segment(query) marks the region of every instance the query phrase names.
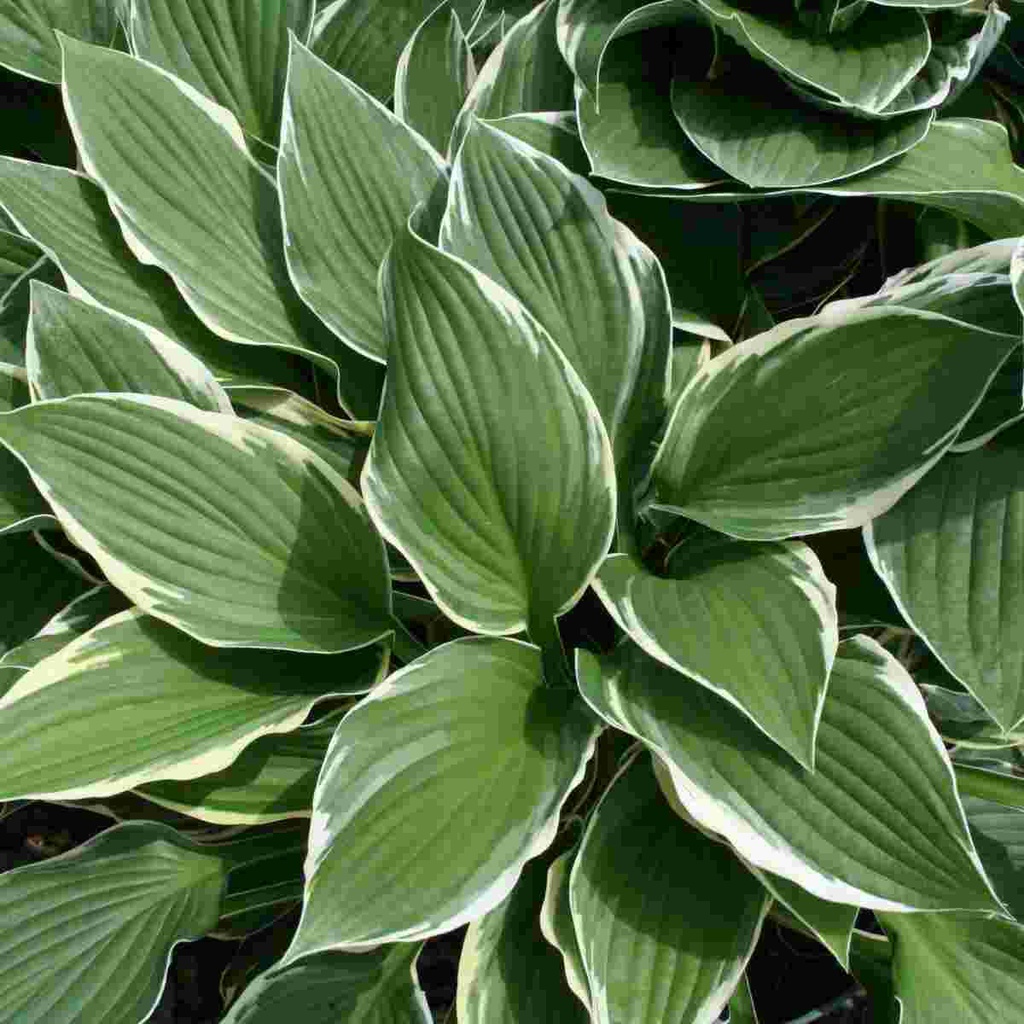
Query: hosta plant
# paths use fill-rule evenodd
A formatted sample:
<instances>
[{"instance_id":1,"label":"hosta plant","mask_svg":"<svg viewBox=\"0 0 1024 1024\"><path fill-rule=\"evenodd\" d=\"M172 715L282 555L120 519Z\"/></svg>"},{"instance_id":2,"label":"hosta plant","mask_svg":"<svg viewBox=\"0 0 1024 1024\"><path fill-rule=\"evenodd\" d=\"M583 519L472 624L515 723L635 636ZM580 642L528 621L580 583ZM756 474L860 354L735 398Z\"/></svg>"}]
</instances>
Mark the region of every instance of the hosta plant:
<instances>
[{"instance_id":1,"label":"hosta plant","mask_svg":"<svg viewBox=\"0 0 1024 1024\"><path fill-rule=\"evenodd\" d=\"M0 63L59 88L77 167L0 156L0 737L0 801L90 807L112 822L85 844L0 875L0 1024L137 1024L153 1014L176 943L263 935L225 974L226 1024L422 1024L431 1018L415 969L423 944L465 926L454 1012L461 1024L703 1024L757 1019L746 970L768 917L814 940L869 990L878 1021L1011 1024L1024 1000L1024 639L1024 187L1003 126L989 118L938 116L974 79L1008 20L994 4L545 2L534 8L353 0L154 0L0 3ZM704 177L643 176L654 166L699 167Z\"/></svg>"}]
</instances>

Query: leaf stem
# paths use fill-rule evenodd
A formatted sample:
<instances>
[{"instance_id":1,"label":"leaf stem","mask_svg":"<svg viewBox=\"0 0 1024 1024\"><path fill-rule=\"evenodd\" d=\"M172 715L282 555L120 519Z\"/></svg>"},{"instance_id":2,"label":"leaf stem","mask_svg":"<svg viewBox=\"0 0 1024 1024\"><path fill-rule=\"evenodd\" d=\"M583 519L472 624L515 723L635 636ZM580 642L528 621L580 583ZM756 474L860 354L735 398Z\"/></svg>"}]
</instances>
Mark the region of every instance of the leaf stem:
<instances>
[{"instance_id":1,"label":"leaf stem","mask_svg":"<svg viewBox=\"0 0 1024 1024\"><path fill-rule=\"evenodd\" d=\"M966 765L954 764L954 771L959 792L963 795L969 795L1014 808L1024 808L1024 779L1019 778L984 769Z\"/></svg>"}]
</instances>

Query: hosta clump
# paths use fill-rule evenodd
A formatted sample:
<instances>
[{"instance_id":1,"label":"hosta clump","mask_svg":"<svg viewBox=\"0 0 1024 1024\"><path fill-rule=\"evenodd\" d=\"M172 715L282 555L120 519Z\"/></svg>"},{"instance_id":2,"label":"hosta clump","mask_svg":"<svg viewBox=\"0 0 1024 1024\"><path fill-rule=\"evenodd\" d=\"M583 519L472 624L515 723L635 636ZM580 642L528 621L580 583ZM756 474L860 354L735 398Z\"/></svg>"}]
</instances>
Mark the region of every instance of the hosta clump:
<instances>
[{"instance_id":1,"label":"hosta clump","mask_svg":"<svg viewBox=\"0 0 1024 1024\"><path fill-rule=\"evenodd\" d=\"M327 4L136 0L115 6L123 31L113 41L55 11L35 39L56 63L81 170L0 158L5 288L0 305L0 571L12 595L0 621L0 800L86 804L118 821L69 853L0 875L1 1024L141 1022L153 1011L176 942L262 934L230 968L227 1023L429 1021L414 967L424 942L467 925L455 1006L460 1022L651 1024L753 1019L747 967L768 916L813 938L871 989L881 1019L978 1024L1014 1021L1022 1000L1022 657L1023 190L998 124L961 118L934 122L927 138L961 154L946 186L920 163L863 191L933 206L924 238L943 255L885 277L886 244L858 276L792 303L811 314L772 322L788 297L761 303L755 273L835 222L813 201L784 199L795 221L773 226L768 214L600 191L583 72L561 58L580 12L610 31L577 38L576 59L608 48L604 68L666 26L647 6L550 2L501 12L407 2L383 21L361 0ZM899 54L913 22L933 62L948 48L969 54L931 91L909 78L924 113L891 110L881 93L854 105L841 74L818 83L758 58L772 86L838 124L925 119L970 77L1002 15L904 5L799 3L779 22L804 48L845 46L881 16ZM751 58L728 48L740 25L717 0L701 0L671 32L720 33L713 84ZM37 25L0 7L0 48ZM601 105L601 129L629 133L629 121ZM989 239L965 249L935 241L946 232ZM569 114L576 70L582 143ZM859 911L871 911L884 934L856 928Z\"/></svg>"}]
</instances>

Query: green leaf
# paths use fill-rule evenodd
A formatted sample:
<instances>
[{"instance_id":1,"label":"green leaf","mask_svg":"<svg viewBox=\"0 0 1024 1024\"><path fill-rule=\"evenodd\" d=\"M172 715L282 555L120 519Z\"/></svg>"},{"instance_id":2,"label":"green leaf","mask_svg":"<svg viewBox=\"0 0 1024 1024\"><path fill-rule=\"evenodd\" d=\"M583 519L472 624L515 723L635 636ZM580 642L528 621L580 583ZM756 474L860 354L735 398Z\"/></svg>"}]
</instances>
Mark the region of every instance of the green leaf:
<instances>
[{"instance_id":1,"label":"green leaf","mask_svg":"<svg viewBox=\"0 0 1024 1024\"><path fill-rule=\"evenodd\" d=\"M42 254L38 246L30 239L20 234L6 230L0 230L0 292L5 292L15 280L32 267L39 259Z\"/></svg>"},{"instance_id":2,"label":"green leaf","mask_svg":"<svg viewBox=\"0 0 1024 1024\"><path fill-rule=\"evenodd\" d=\"M733 348L698 371L677 404L652 470L657 503L739 538L759 541L859 526L888 509L933 466L954 441L1018 339L983 331L932 312L896 308L854 310L840 320L822 316L788 321ZM745 413L753 407L762 410L756 418ZM785 404L770 396L787 395Z\"/></svg>"},{"instance_id":3,"label":"green leaf","mask_svg":"<svg viewBox=\"0 0 1024 1024\"><path fill-rule=\"evenodd\" d=\"M195 317L163 270L138 262L126 244L101 188L88 178L63 168L0 157L0 201L23 230L57 263L74 297L93 301L157 329L184 346L224 379L263 380L303 391L303 378L291 357L275 349L235 346L214 335Z\"/></svg>"},{"instance_id":4,"label":"green leaf","mask_svg":"<svg viewBox=\"0 0 1024 1024\"><path fill-rule=\"evenodd\" d=\"M325 722L297 729L291 732L260 737L246 747L232 763L224 769L187 781L162 780L144 785L137 790L140 795L159 805L215 824L250 825L309 816L316 779L337 723L332 717Z\"/></svg>"},{"instance_id":5,"label":"green leaf","mask_svg":"<svg viewBox=\"0 0 1024 1024\"><path fill-rule=\"evenodd\" d=\"M835 34L810 34L788 15L779 16L779 12L764 13L724 0L696 0L717 27L758 60L805 87L818 91L843 107L862 115L882 115L924 67L932 48L928 25L920 12L909 7L886 10L877 5L869 5L851 28Z\"/></svg>"},{"instance_id":6,"label":"green leaf","mask_svg":"<svg viewBox=\"0 0 1024 1024\"><path fill-rule=\"evenodd\" d=\"M40 493L26 470L12 453L0 446L0 537L9 534L56 527L57 523L50 507ZM0 412L5 412L26 404L29 398L25 372L19 367L0 362Z\"/></svg>"},{"instance_id":7,"label":"green leaf","mask_svg":"<svg viewBox=\"0 0 1024 1024\"><path fill-rule=\"evenodd\" d=\"M20 533L13 536L0 536L0 577L5 594L17 594L17 600L4 600L0 605L0 656L35 635L55 615L71 601L85 592L89 587L81 578L69 572L42 547L30 533Z\"/></svg>"},{"instance_id":8,"label":"green leaf","mask_svg":"<svg viewBox=\"0 0 1024 1024\"><path fill-rule=\"evenodd\" d=\"M922 699L903 667L872 640L860 635L841 644L832 671L817 740L815 772L804 770L740 715L698 687L679 688L679 676L628 644L603 665L588 652L577 651L577 673L584 698L608 722L644 740L666 762L678 801L701 826L724 837L745 861L792 881L822 899L881 909L999 909L971 842L942 742L929 722Z\"/></svg>"},{"instance_id":9,"label":"green leaf","mask_svg":"<svg viewBox=\"0 0 1024 1024\"><path fill-rule=\"evenodd\" d=\"M541 907L539 924L543 937L561 956L565 981L590 1014L591 1008L589 985L581 956L571 912L569 889L570 874L579 846L578 840L571 848L554 859L548 868L544 899Z\"/></svg>"},{"instance_id":10,"label":"green leaf","mask_svg":"<svg viewBox=\"0 0 1024 1024\"><path fill-rule=\"evenodd\" d=\"M383 363L388 349L376 287L380 266L394 236L402 231L412 209L446 181L445 163L427 142L367 93L331 69L298 42L293 42L278 172L285 229L285 253L291 278L300 296L342 341L365 357ZM377 415L375 406L367 418Z\"/></svg>"},{"instance_id":11,"label":"green leaf","mask_svg":"<svg viewBox=\"0 0 1024 1024\"><path fill-rule=\"evenodd\" d=\"M220 860L166 826L148 821L116 825L65 855L5 872L0 878L0 898L6 910L0 922L0 953L4 961L5 995L0 1011L2 1024L78 1024L86 1020L117 1024L134 1024L150 1015L164 986L170 952L176 943L200 937L215 924L225 870Z\"/></svg>"},{"instance_id":12,"label":"green leaf","mask_svg":"<svg viewBox=\"0 0 1024 1024\"><path fill-rule=\"evenodd\" d=\"M712 841L676 816L662 796L647 757L639 757L616 778L591 817L569 882L572 914L592 994L594 1019L609 1022L662 1021L673 1024L715 1020L727 1003L751 955L771 900L767 892L726 846Z\"/></svg>"},{"instance_id":13,"label":"green leaf","mask_svg":"<svg viewBox=\"0 0 1024 1024\"><path fill-rule=\"evenodd\" d=\"M335 733L314 797L303 916L286 960L332 948L359 951L383 942L410 941L449 931L488 912L509 894L525 863L553 841L562 802L581 779L597 735L592 717L572 691L544 686L539 649L517 641L478 637L446 643L389 677L346 717Z\"/></svg>"},{"instance_id":14,"label":"green leaf","mask_svg":"<svg viewBox=\"0 0 1024 1024\"><path fill-rule=\"evenodd\" d=\"M1024 918L1024 811L970 796L962 796L962 801L975 844L997 892L1019 922Z\"/></svg>"},{"instance_id":15,"label":"green leaf","mask_svg":"<svg viewBox=\"0 0 1024 1024\"><path fill-rule=\"evenodd\" d=\"M638 446L664 418L667 399L671 337L669 301L663 274L654 254L623 225L610 218L601 193L553 159L478 120L467 131L455 167L440 237L440 248L464 260L513 293L545 329L570 362L594 400L609 435L620 471L624 473ZM628 477L620 476L620 487L628 491Z\"/></svg>"},{"instance_id":16,"label":"green leaf","mask_svg":"<svg viewBox=\"0 0 1024 1024\"><path fill-rule=\"evenodd\" d=\"M422 22L438 5L438 0L390 0L385 16L378 0L334 0L318 9L312 32L310 45L317 56L382 102L386 102L391 98L394 87L396 66L407 41ZM453 0L453 7L465 24L469 24L480 0Z\"/></svg>"},{"instance_id":17,"label":"green leaf","mask_svg":"<svg viewBox=\"0 0 1024 1024\"><path fill-rule=\"evenodd\" d=\"M458 115L477 75L472 54L457 13L448 4L442 4L426 18L409 39L400 57L396 71L394 104L396 115L430 142L439 154L445 154Z\"/></svg>"},{"instance_id":18,"label":"green leaf","mask_svg":"<svg viewBox=\"0 0 1024 1024\"><path fill-rule=\"evenodd\" d=\"M117 29L117 0L0 0L0 64L18 73L45 82L61 84L61 52L54 29L74 37L107 47L113 43Z\"/></svg>"},{"instance_id":19,"label":"green leaf","mask_svg":"<svg viewBox=\"0 0 1024 1024\"><path fill-rule=\"evenodd\" d=\"M955 1020L960 1024L1011 1024L1018 1019L1024 995L1024 927L1004 920L956 914L880 914L881 924L895 937L894 976L896 996L901 1008L900 1024L928 1024L940 1020Z\"/></svg>"},{"instance_id":20,"label":"green leaf","mask_svg":"<svg viewBox=\"0 0 1024 1024\"><path fill-rule=\"evenodd\" d=\"M612 454L597 408L573 369L544 330L515 299L487 277L423 241L411 229L397 238L381 275L391 348L388 377L380 418L363 473L363 492L375 524L420 573L434 601L458 624L480 633L514 633L528 626L544 631L581 596L611 543L616 495Z\"/></svg>"},{"instance_id":21,"label":"green leaf","mask_svg":"<svg viewBox=\"0 0 1024 1024\"><path fill-rule=\"evenodd\" d=\"M305 1024L431 1024L432 1017L416 978L415 962L423 945L399 943L361 954L334 952L322 953L282 967L274 967L252 981L223 1019L222 1024L280 1024L285 1021L299 1019Z\"/></svg>"},{"instance_id":22,"label":"green leaf","mask_svg":"<svg viewBox=\"0 0 1024 1024\"><path fill-rule=\"evenodd\" d=\"M709 533L680 543L670 557L667 579L653 576L626 555L611 555L605 560L594 583L595 590L616 621L645 652L688 678L678 684L682 692L692 679L743 712L762 731L808 769L813 770L816 733L838 639L835 592L812 549L799 542L759 544L732 541Z\"/></svg>"},{"instance_id":23,"label":"green leaf","mask_svg":"<svg viewBox=\"0 0 1024 1024\"><path fill-rule=\"evenodd\" d=\"M870 170L911 149L927 136L934 114L931 110L884 120L859 121L837 117L835 113L817 110L799 101L768 71L735 49L728 50L730 64L737 67L729 74L713 80L676 77L672 82L671 99L673 112L692 143L709 160L736 179L751 187L782 188L828 184Z\"/></svg>"},{"instance_id":24,"label":"green leaf","mask_svg":"<svg viewBox=\"0 0 1024 1024\"><path fill-rule=\"evenodd\" d=\"M263 734L295 730L318 700L330 695L366 692L383 677L386 663L385 649L375 646L324 661L287 652L223 651L203 645L170 626L131 610L115 615L37 664L0 700L0 718L5 736L0 798L82 799L111 795L158 779L195 779L229 766L243 749Z\"/></svg>"},{"instance_id":25,"label":"green leaf","mask_svg":"<svg viewBox=\"0 0 1024 1024\"><path fill-rule=\"evenodd\" d=\"M680 42L674 30L637 33L613 42L604 61L599 95L600 113L594 99L577 88L576 107L581 138L594 174L626 185L679 190L699 190L727 181L727 175L704 156L681 129L670 105L670 81L664 70L671 67Z\"/></svg>"},{"instance_id":26,"label":"green leaf","mask_svg":"<svg viewBox=\"0 0 1024 1024\"><path fill-rule=\"evenodd\" d=\"M107 618L127 609L129 604L121 593L109 585L99 585L75 598L43 625L37 633L0 657L0 666L16 666L27 671L45 658L57 652Z\"/></svg>"},{"instance_id":27,"label":"green leaf","mask_svg":"<svg viewBox=\"0 0 1024 1024\"><path fill-rule=\"evenodd\" d=\"M747 974L745 972L728 1003L729 1024L759 1024L759 1020L753 1000L751 989Z\"/></svg>"},{"instance_id":28,"label":"green leaf","mask_svg":"<svg viewBox=\"0 0 1024 1024\"><path fill-rule=\"evenodd\" d=\"M229 398L203 363L182 346L151 326L135 323L125 317L70 296L47 285L33 282L31 290L31 316L27 341L26 362L30 386L37 400L61 398L89 392L133 392L183 400L211 412L234 413Z\"/></svg>"},{"instance_id":29,"label":"green leaf","mask_svg":"<svg viewBox=\"0 0 1024 1024\"><path fill-rule=\"evenodd\" d=\"M171 399L137 395L87 395L41 403L0 416L0 438L26 465L73 541L94 556L110 580L143 610L212 645L336 653L376 642L392 630L390 590L384 550L356 491L323 460L284 434L228 415L205 412Z\"/></svg>"},{"instance_id":30,"label":"green leaf","mask_svg":"<svg viewBox=\"0 0 1024 1024\"><path fill-rule=\"evenodd\" d=\"M167 0L134 0L128 29L133 54L168 71L232 112L245 131L267 145L277 146L288 58L290 31L303 41L309 39L315 0Z\"/></svg>"},{"instance_id":31,"label":"green leaf","mask_svg":"<svg viewBox=\"0 0 1024 1024\"><path fill-rule=\"evenodd\" d=\"M954 768L959 791L966 795L975 796L1005 806L1024 809L1024 781L1013 776L1004 773L1002 762L994 762L999 766L999 770L992 770L991 753L982 754L985 759L985 767L976 767L969 764L957 763ZM963 760L969 751L958 752L958 761Z\"/></svg>"},{"instance_id":32,"label":"green leaf","mask_svg":"<svg viewBox=\"0 0 1024 1024\"><path fill-rule=\"evenodd\" d=\"M241 129L232 115L180 80L140 59L64 39L66 105L86 171L104 187L129 246L141 262L159 265L170 274L189 306L216 335L246 345L266 345L308 357L338 378L338 401L356 416L374 417L382 371L347 348L316 319L294 292L288 278L277 193L274 183L247 153Z\"/></svg>"},{"instance_id":33,"label":"green leaf","mask_svg":"<svg viewBox=\"0 0 1024 1024\"><path fill-rule=\"evenodd\" d=\"M470 924L459 959L457 993L457 1013L460 1024L519 1024L525 1020L539 1024L590 1024L591 1017L567 985L559 953L543 939L540 916L547 878L547 858L536 858L526 864L513 890L503 903Z\"/></svg>"},{"instance_id":34,"label":"green leaf","mask_svg":"<svg viewBox=\"0 0 1024 1024\"><path fill-rule=\"evenodd\" d=\"M872 562L905 617L941 661L1005 731L1014 730L1024 718L1024 645L1014 620L1024 613L1024 562L1020 551L1024 538L1024 475L1020 463L1023 434L1019 427L977 451L944 459L888 512L865 526L865 539Z\"/></svg>"},{"instance_id":35,"label":"green leaf","mask_svg":"<svg viewBox=\"0 0 1024 1024\"><path fill-rule=\"evenodd\" d=\"M488 121L490 125L555 159L573 173L586 176L590 173L590 165L582 146L576 126L575 114L570 111L550 111L514 114Z\"/></svg>"}]
</instances>

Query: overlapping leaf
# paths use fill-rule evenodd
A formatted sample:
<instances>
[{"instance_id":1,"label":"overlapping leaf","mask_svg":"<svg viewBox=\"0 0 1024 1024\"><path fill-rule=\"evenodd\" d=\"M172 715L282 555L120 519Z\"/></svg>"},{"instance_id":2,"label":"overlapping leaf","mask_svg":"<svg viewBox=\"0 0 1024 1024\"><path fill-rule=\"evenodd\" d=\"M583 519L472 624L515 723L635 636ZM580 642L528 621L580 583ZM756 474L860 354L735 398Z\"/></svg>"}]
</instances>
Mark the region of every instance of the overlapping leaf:
<instances>
[{"instance_id":1,"label":"overlapping leaf","mask_svg":"<svg viewBox=\"0 0 1024 1024\"><path fill-rule=\"evenodd\" d=\"M858 636L841 644L831 675L817 740L815 772L800 767L741 716L700 688L680 686L681 677L628 644L615 661L603 664L585 652L577 652L578 679L585 698L610 723L643 739L665 760L679 802L701 826L726 838L744 859L800 885L822 899L884 909L1000 909L969 838L947 757L913 682L899 663L871 640Z\"/></svg>"},{"instance_id":2,"label":"overlapping leaf","mask_svg":"<svg viewBox=\"0 0 1024 1024\"><path fill-rule=\"evenodd\" d=\"M72 539L97 559L109 579L142 609L211 644L334 653L370 644L392 631L390 589L383 546L356 491L323 460L288 436L229 415L201 411L181 401L142 395L86 395L32 405L0 417L0 438L26 465Z\"/></svg>"},{"instance_id":3,"label":"overlapping leaf","mask_svg":"<svg viewBox=\"0 0 1024 1024\"><path fill-rule=\"evenodd\" d=\"M65 38L64 92L69 116L86 169L104 188L134 255L167 271L192 309L215 334L241 344L270 346L310 357L337 377L339 401L355 415L373 418L382 377L379 371L332 335L303 304L290 285L285 261L277 193L273 182L247 152L235 117L180 80L144 61Z\"/></svg>"},{"instance_id":4,"label":"overlapping leaf","mask_svg":"<svg viewBox=\"0 0 1024 1024\"><path fill-rule=\"evenodd\" d=\"M49 506L36 487L25 469L7 449L0 449L0 536L32 530L51 528L57 524ZM19 367L0 363L0 412L6 412L28 403L29 395L25 372Z\"/></svg>"},{"instance_id":5,"label":"overlapping leaf","mask_svg":"<svg viewBox=\"0 0 1024 1024\"><path fill-rule=\"evenodd\" d=\"M288 959L332 948L360 951L384 942L409 941L448 931L489 911L509 894L526 861L542 852L554 838L560 806L579 781L596 737L593 719L571 691L544 686L540 653L536 647L507 639L473 638L447 643L393 674L344 719L334 736L314 796L303 914Z\"/></svg>"},{"instance_id":6,"label":"overlapping leaf","mask_svg":"<svg viewBox=\"0 0 1024 1024\"><path fill-rule=\"evenodd\" d=\"M463 262L436 249L409 230L397 238L381 279L390 338L389 374L380 419L363 472L363 492L375 523L419 571L437 604L456 622L479 633L515 633L527 625L547 637L554 617L575 603L592 577L611 540L616 493L610 445L593 400L548 334L510 294Z\"/></svg>"}]
</instances>

